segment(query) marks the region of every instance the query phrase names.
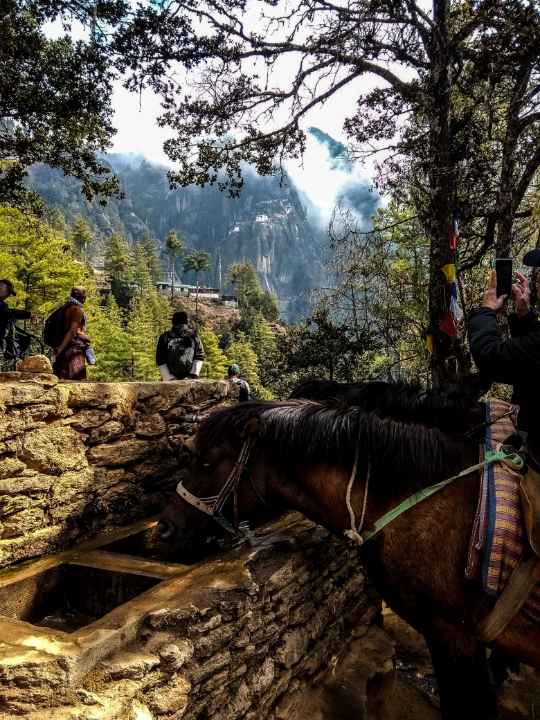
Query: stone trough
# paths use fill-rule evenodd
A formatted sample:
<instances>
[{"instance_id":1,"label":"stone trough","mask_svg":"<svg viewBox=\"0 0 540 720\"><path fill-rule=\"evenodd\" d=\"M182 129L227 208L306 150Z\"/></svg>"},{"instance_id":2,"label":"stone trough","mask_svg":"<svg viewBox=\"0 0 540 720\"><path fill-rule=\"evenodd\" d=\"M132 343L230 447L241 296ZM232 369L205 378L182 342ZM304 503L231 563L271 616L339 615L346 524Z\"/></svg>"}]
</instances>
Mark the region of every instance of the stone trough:
<instances>
[{"instance_id":1,"label":"stone trough","mask_svg":"<svg viewBox=\"0 0 540 720\"><path fill-rule=\"evenodd\" d=\"M240 547L190 567L154 557L152 537L156 516L146 517L165 503L165 492L182 474L183 443L194 427L185 418L227 400L227 386L218 383L104 384L59 385L52 379L10 374L0 380L0 547L3 568L0 572L0 718L87 720L220 719L292 720L290 699L321 680L352 641L373 649L380 613L379 604L368 591L356 551L299 516L292 515L257 530L254 545ZM358 682L366 686L391 666L391 646L384 642ZM77 449L76 463L61 459L62 447ZM31 509L43 520L32 526ZM63 511L56 498L67 498ZM112 471L115 491L110 493Z\"/></svg>"}]
</instances>

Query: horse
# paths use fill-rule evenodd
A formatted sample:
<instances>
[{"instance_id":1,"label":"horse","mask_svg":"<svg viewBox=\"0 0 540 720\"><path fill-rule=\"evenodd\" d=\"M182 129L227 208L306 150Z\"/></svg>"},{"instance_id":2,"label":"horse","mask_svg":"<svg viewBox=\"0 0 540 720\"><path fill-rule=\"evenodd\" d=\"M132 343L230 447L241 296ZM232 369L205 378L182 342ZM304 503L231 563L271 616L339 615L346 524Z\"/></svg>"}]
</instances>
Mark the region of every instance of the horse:
<instances>
[{"instance_id":1,"label":"horse","mask_svg":"<svg viewBox=\"0 0 540 720\"><path fill-rule=\"evenodd\" d=\"M478 463L478 441L473 436L457 432L450 434L421 423L385 417L346 404L293 400L277 403L248 403L214 412L201 423L195 441L195 456L185 488L198 497L215 495L229 479L247 439L251 444L247 471L241 474L238 490L239 517L257 520L261 515L296 510L340 536L351 529L351 516L346 500L351 479L350 505L357 519L364 515L364 528L372 527L376 520L420 488L432 485ZM484 594L479 583L465 580L464 571L481 478L477 472L459 479L397 518L380 535L360 548L371 581L390 608L426 637L438 683L442 717L446 720L469 718L488 720L497 717L496 695L489 678L485 648L478 636L479 623L488 615L495 601ZM161 537L177 552L208 533L213 520L178 497L165 510L159 526ZM493 647L535 667L540 668L540 628L520 612L495 642ZM472 424L484 415L481 404L477 402L476 415L468 419ZM412 415L421 416L419 400ZM229 503L224 512L230 517L232 510Z\"/></svg>"}]
</instances>

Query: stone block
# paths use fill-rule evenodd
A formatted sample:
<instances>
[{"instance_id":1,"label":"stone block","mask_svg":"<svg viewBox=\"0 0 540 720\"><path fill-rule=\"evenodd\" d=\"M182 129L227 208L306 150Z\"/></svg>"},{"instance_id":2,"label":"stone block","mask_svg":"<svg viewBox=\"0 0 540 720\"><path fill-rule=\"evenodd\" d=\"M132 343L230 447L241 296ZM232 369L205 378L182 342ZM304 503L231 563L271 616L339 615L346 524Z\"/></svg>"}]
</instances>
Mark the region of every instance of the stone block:
<instances>
[{"instance_id":1,"label":"stone block","mask_svg":"<svg viewBox=\"0 0 540 720\"><path fill-rule=\"evenodd\" d=\"M174 713L175 718L179 718L183 715L188 704L191 685L187 679L176 674L166 685L161 685L153 689L145 695L145 700L148 707L158 716Z\"/></svg>"},{"instance_id":2,"label":"stone block","mask_svg":"<svg viewBox=\"0 0 540 720\"><path fill-rule=\"evenodd\" d=\"M88 434L88 442L91 444L95 444L107 442L113 439L119 438L125 431L124 424L116 420L109 420L90 430Z\"/></svg>"},{"instance_id":3,"label":"stone block","mask_svg":"<svg viewBox=\"0 0 540 720\"><path fill-rule=\"evenodd\" d=\"M167 427L163 417L158 413L145 416L139 416L135 426L135 434L137 437L150 438L162 436L166 433Z\"/></svg>"},{"instance_id":4,"label":"stone block","mask_svg":"<svg viewBox=\"0 0 540 720\"><path fill-rule=\"evenodd\" d=\"M59 427L53 425L37 429L27 433L22 437L20 446L19 457L27 466L47 474L58 475L70 470L80 470L87 466L86 457L86 450L80 434L71 428Z\"/></svg>"},{"instance_id":5,"label":"stone block","mask_svg":"<svg viewBox=\"0 0 540 720\"><path fill-rule=\"evenodd\" d=\"M143 652L124 651L124 652L117 653L110 658L102 662L101 669L106 680L117 680L121 679L140 680L146 676L148 672L160 664L160 660L158 656Z\"/></svg>"},{"instance_id":6,"label":"stone block","mask_svg":"<svg viewBox=\"0 0 540 720\"><path fill-rule=\"evenodd\" d=\"M164 663L170 667L171 669L176 671L188 662L193 657L194 651L193 643L189 640L185 639L180 639L173 643L167 643L161 646L158 651L160 656Z\"/></svg>"},{"instance_id":7,"label":"stone block","mask_svg":"<svg viewBox=\"0 0 540 720\"><path fill-rule=\"evenodd\" d=\"M250 686L253 693L259 695L266 691L273 683L275 675L275 665L272 658L266 658L262 664L252 673L248 680Z\"/></svg>"},{"instance_id":8,"label":"stone block","mask_svg":"<svg viewBox=\"0 0 540 720\"><path fill-rule=\"evenodd\" d=\"M0 480L7 478L12 478L22 473L26 469L26 465L15 457L5 457L0 459Z\"/></svg>"},{"instance_id":9,"label":"stone block","mask_svg":"<svg viewBox=\"0 0 540 720\"><path fill-rule=\"evenodd\" d=\"M299 661L303 654L307 649L309 642L309 636L305 629L301 628L297 628L287 632L283 635L281 642L276 651L276 657L279 662L287 668L290 668Z\"/></svg>"},{"instance_id":10,"label":"stone block","mask_svg":"<svg viewBox=\"0 0 540 720\"><path fill-rule=\"evenodd\" d=\"M101 466L117 467L137 462L156 450L150 441L133 438L127 439L107 444L94 446L88 452L88 459L91 463Z\"/></svg>"},{"instance_id":11,"label":"stone block","mask_svg":"<svg viewBox=\"0 0 540 720\"><path fill-rule=\"evenodd\" d=\"M52 374L53 370L52 365L48 357L41 354L29 356L17 362L16 368L17 372Z\"/></svg>"}]
</instances>

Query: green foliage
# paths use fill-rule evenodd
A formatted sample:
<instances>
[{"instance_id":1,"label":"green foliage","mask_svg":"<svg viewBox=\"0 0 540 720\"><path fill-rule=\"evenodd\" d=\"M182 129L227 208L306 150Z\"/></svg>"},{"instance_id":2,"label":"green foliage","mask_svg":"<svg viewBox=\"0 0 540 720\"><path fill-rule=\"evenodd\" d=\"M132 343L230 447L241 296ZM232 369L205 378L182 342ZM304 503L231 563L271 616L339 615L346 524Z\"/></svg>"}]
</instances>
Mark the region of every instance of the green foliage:
<instances>
[{"instance_id":1,"label":"green foliage","mask_svg":"<svg viewBox=\"0 0 540 720\"><path fill-rule=\"evenodd\" d=\"M52 40L44 31L46 23L60 16L68 18L73 11L79 21L88 27L92 21L92 9L98 6L85 0L81 2L21 2L17 0L4 0L0 17L0 137L0 201L23 204L26 196L23 183L26 168L37 161L46 163L82 180L84 192L88 198L97 192L109 193L118 191L118 186L106 167L97 159L96 154L106 149L113 134L111 97L113 76L110 65L110 50L103 37L85 40L73 40L67 34ZM113 24L125 15L126 5L119 3L99 3L98 16Z\"/></svg>"},{"instance_id":2,"label":"green foliage","mask_svg":"<svg viewBox=\"0 0 540 720\"><path fill-rule=\"evenodd\" d=\"M205 251L193 251L185 257L183 266L185 271L193 271L195 274L198 282L199 273L207 271L210 267L210 259L211 257L209 253Z\"/></svg>"},{"instance_id":3,"label":"green foliage","mask_svg":"<svg viewBox=\"0 0 540 720\"><path fill-rule=\"evenodd\" d=\"M127 308L133 295L133 260L127 240L120 233L113 233L108 239L105 246L105 270L110 279L113 294L121 307Z\"/></svg>"},{"instance_id":4,"label":"green foliage","mask_svg":"<svg viewBox=\"0 0 540 720\"><path fill-rule=\"evenodd\" d=\"M0 205L0 262L1 274L13 281L17 291L16 301L18 306L24 305L37 315L43 316L67 297L72 286L83 283L85 279L85 267L73 257L71 245L62 234L39 219L12 207Z\"/></svg>"},{"instance_id":5,"label":"green foliage","mask_svg":"<svg viewBox=\"0 0 540 720\"><path fill-rule=\"evenodd\" d=\"M105 306L100 306L91 298L87 305L86 310L89 319L88 330L97 358L97 364L88 369L90 379L101 381L117 381L129 379L132 373L132 340L125 328L125 319L123 313L117 304L112 294L108 296Z\"/></svg>"},{"instance_id":6,"label":"green foliage","mask_svg":"<svg viewBox=\"0 0 540 720\"><path fill-rule=\"evenodd\" d=\"M242 315L244 326L247 329L253 320L254 314L261 313L268 321L276 321L279 316L279 310L276 298L263 290L255 269L251 263L246 262L232 264L228 272L230 281L234 288Z\"/></svg>"},{"instance_id":7,"label":"green foliage","mask_svg":"<svg viewBox=\"0 0 540 720\"><path fill-rule=\"evenodd\" d=\"M277 354L277 345L276 336L269 323L265 318L262 312L258 311L255 315L246 336L257 356L260 379L263 386L267 386L271 384L276 372Z\"/></svg>"},{"instance_id":8,"label":"green foliage","mask_svg":"<svg viewBox=\"0 0 540 720\"><path fill-rule=\"evenodd\" d=\"M202 377L214 379L224 379L227 374L228 360L225 354L219 346L219 338L210 328L202 327L199 332L200 337L205 351L205 359L201 373Z\"/></svg>"},{"instance_id":9,"label":"green foliage","mask_svg":"<svg viewBox=\"0 0 540 720\"><path fill-rule=\"evenodd\" d=\"M144 250L146 258L148 270L154 283L161 279L162 268L157 251L157 240L147 231L140 242L140 244Z\"/></svg>"},{"instance_id":10,"label":"green foliage","mask_svg":"<svg viewBox=\"0 0 540 720\"><path fill-rule=\"evenodd\" d=\"M150 306L143 297L137 297L132 301L129 311L127 326L126 330L129 337L131 350L131 375L134 380L159 380L160 375L155 362L155 349L157 340L153 314Z\"/></svg>"},{"instance_id":11,"label":"green foliage","mask_svg":"<svg viewBox=\"0 0 540 720\"><path fill-rule=\"evenodd\" d=\"M71 239L75 252L79 258L85 259L88 255L89 250L93 242L93 235L90 227L86 220L79 215L77 215L74 221L71 232Z\"/></svg>"}]
</instances>

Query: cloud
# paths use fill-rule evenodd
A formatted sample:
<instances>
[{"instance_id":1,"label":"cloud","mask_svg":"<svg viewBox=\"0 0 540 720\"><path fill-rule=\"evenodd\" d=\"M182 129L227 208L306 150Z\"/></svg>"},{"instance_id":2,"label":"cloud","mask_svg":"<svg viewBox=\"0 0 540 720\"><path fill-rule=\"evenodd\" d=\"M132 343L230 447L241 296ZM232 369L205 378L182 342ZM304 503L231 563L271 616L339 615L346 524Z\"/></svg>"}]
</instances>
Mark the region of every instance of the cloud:
<instances>
[{"instance_id":1,"label":"cloud","mask_svg":"<svg viewBox=\"0 0 540 720\"><path fill-rule=\"evenodd\" d=\"M348 155L346 146L318 128L312 127L308 131L305 155L302 162L288 163L287 170L294 184L303 197L311 220L326 228L337 204L347 208L354 214L359 224L364 227L369 225L373 213L380 204L380 197L371 187L371 182L363 173L359 165L352 162Z\"/></svg>"}]
</instances>

